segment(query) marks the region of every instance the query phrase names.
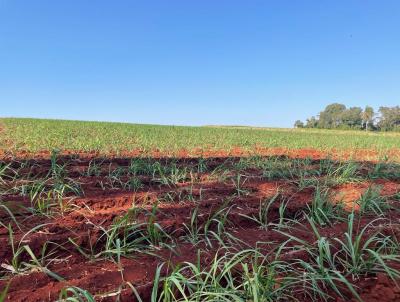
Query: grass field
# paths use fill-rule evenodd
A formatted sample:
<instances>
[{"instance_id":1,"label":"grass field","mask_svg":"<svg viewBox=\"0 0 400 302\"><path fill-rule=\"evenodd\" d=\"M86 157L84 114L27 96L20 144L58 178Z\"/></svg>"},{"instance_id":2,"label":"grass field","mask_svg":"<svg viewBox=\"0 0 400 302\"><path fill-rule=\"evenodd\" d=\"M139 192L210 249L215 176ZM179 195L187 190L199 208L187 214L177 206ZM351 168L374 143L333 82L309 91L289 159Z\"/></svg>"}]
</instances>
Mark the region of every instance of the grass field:
<instances>
[{"instance_id":1,"label":"grass field","mask_svg":"<svg viewBox=\"0 0 400 302\"><path fill-rule=\"evenodd\" d=\"M245 150L254 150L256 146L263 148L314 149L325 151L335 150L356 152L361 149L373 150L381 154L400 148L400 134L394 133L366 133L358 131L319 130L303 129L285 129L230 127L192 127L147 125L116 123L31 119L11 118L0 119L2 131L0 135L0 148L13 152L22 151L35 152L57 148L64 150L82 151L86 152L95 151L102 153L118 153L129 150L140 150L145 152L153 150L158 150L171 153L182 150L219 150L228 151L235 147Z\"/></svg>"}]
</instances>

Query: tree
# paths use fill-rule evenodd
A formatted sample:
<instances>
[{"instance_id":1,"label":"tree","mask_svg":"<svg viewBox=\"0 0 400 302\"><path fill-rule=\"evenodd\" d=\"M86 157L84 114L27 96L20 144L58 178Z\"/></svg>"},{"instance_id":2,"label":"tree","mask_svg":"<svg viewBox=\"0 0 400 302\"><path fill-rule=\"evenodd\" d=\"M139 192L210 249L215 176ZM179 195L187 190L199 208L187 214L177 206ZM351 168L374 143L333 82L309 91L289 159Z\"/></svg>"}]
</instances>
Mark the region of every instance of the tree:
<instances>
[{"instance_id":1,"label":"tree","mask_svg":"<svg viewBox=\"0 0 400 302\"><path fill-rule=\"evenodd\" d=\"M369 106L366 106L362 114L362 119L365 126L365 130L368 131L368 125L372 125L375 113L373 108Z\"/></svg>"},{"instance_id":2,"label":"tree","mask_svg":"<svg viewBox=\"0 0 400 302\"><path fill-rule=\"evenodd\" d=\"M324 111L320 112L318 126L322 128L336 128L342 123L342 119L341 118L343 113L346 109L346 106L342 104L336 103L334 103L327 106L326 107Z\"/></svg>"},{"instance_id":3,"label":"tree","mask_svg":"<svg viewBox=\"0 0 400 302\"><path fill-rule=\"evenodd\" d=\"M359 107L352 107L350 108L345 110L341 113L340 117L340 121L339 125L345 125L346 127L354 129L355 128L361 129L362 127L362 109Z\"/></svg>"},{"instance_id":4,"label":"tree","mask_svg":"<svg viewBox=\"0 0 400 302\"><path fill-rule=\"evenodd\" d=\"M383 130L387 131L394 130L394 129L399 127L400 125L400 109L399 105L394 107L381 107L379 108L380 116L381 114L380 119L378 123L378 127Z\"/></svg>"},{"instance_id":5,"label":"tree","mask_svg":"<svg viewBox=\"0 0 400 302\"><path fill-rule=\"evenodd\" d=\"M302 121L298 120L297 120L294 125L295 128L304 128L304 123Z\"/></svg>"},{"instance_id":6,"label":"tree","mask_svg":"<svg viewBox=\"0 0 400 302\"><path fill-rule=\"evenodd\" d=\"M369 106L366 106L363 111L360 107L351 107L347 109L345 105L338 103L334 103L328 105L317 117L313 116L307 119L305 123L303 123L299 120L295 122L295 127L331 129L337 128L348 129L364 129L367 131L371 130L394 131L400 131L400 106L388 107L383 106L379 108L379 114L375 113L373 108Z\"/></svg>"},{"instance_id":7,"label":"tree","mask_svg":"<svg viewBox=\"0 0 400 302\"><path fill-rule=\"evenodd\" d=\"M314 128L318 127L318 121L313 115L312 117L306 120L306 124L305 127L308 128Z\"/></svg>"}]
</instances>

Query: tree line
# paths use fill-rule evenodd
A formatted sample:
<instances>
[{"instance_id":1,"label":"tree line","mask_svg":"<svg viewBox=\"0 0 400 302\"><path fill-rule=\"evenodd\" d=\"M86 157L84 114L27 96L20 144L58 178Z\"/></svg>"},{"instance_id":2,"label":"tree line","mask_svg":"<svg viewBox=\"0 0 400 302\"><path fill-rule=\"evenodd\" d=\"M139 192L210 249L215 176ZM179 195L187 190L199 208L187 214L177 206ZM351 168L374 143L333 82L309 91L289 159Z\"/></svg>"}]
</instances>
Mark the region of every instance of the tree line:
<instances>
[{"instance_id":1,"label":"tree line","mask_svg":"<svg viewBox=\"0 0 400 302\"><path fill-rule=\"evenodd\" d=\"M322 111L317 116L313 116L309 118L304 122L297 120L294 126L297 128L309 128L332 129L353 129L371 131L400 131L400 106L390 107L381 106L376 113L372 107L367 106L363 109L360 107L352 107L348 108L344 105L339 103L334 103L329 105Z\"/></svg>"}]
</instances>

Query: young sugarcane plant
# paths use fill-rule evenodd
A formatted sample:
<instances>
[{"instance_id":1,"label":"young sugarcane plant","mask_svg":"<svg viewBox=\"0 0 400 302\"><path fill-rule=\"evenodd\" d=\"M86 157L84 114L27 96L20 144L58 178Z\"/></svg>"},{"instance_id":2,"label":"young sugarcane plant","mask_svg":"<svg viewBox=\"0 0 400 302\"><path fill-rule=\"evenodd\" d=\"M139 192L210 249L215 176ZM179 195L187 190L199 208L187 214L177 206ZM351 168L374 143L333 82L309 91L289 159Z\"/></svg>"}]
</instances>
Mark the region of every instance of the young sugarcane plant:
<instances>
[{"instance_id":1,"label":"young sugarcane plant","mask_svg":"<svg viewBox=\"0 0 400 302\"><path fill-rule=\"evenodd\" d=\"M260 201L258 212L258 213L254 215L250 215L240 214L240 216L242 216L252 221L257 223L262 229L267 230L271 222L270 220L269 213L270 208L272 205L277 199L280 193L276 193L272 198L268 198Z\"/></svg>"}]
</instances>

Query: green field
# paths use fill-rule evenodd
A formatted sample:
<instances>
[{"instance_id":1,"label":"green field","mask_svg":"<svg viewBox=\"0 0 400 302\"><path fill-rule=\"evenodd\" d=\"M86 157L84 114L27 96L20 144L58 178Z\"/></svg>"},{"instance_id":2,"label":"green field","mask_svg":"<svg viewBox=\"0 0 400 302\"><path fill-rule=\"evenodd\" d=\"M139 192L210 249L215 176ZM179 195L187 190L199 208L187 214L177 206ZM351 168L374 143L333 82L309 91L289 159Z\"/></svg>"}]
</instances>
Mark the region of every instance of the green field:
<instances>
[{"instance_id":1,"label":"green field","mask_svg":"<svg viewBox=\"0 0 400 302\"><path fill-rule=\"evenodd\" d=\"M132 150L172 152L183 150L201 149L206 150L221 150L228 151L235 147L239 147L245 150L251 150L258 146L264 148L279 148L296 149L309 148L327 151L334 149L338 151L356 151L360 149L369 149L384 153L394 149L400 149L400 134L394 133L374 133L370 132L309 129L292 129L208 126L202 127L172 126L149 125L120 123L55 120L12 118L1 118L0 123L0 149L12 152L22 151L35 152L57 148L65 150L108 153L112 152L117 154L122 151Z\"/></svg>"}]
</instances>

